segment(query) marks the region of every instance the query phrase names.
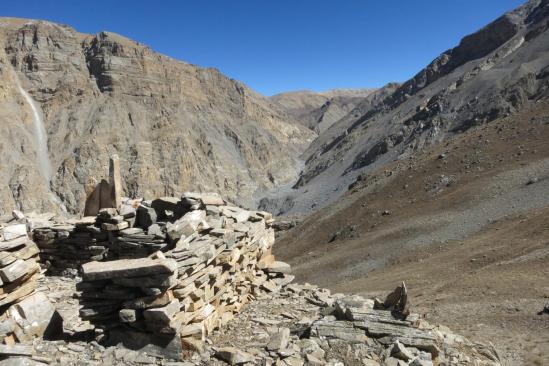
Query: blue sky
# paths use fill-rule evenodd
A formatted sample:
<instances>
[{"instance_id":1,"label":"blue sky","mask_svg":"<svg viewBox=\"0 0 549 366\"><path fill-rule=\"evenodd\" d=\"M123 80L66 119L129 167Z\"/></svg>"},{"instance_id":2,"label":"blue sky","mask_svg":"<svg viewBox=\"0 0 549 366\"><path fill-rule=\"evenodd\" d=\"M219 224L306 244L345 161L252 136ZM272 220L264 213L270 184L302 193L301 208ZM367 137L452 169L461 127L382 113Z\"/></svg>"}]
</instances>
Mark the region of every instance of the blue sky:
<instances>
[{"instance_id":1,"label":"blue sky","mask_svg":"<svg viewBox=\"0 0 549 366\"><path fill-rule=\"evenodd\" d=\"M282 91L308 89L319 91L334 88L378 87L390 81L404 81L412 76L443 51L457 44L463 36L477 30L503 13L520 5L524 1L514 0L240 0L159 0L155 1L133 0L99 0L89 1L67 0L4 1L0 15L5 16L45 19L70 25L81 32L92 33L107 30L121 34L145 44L157 51L178 59L202 66L216 67L228 76L239 80L263 94L271 95Z\"/></svg>"}]
</instances>

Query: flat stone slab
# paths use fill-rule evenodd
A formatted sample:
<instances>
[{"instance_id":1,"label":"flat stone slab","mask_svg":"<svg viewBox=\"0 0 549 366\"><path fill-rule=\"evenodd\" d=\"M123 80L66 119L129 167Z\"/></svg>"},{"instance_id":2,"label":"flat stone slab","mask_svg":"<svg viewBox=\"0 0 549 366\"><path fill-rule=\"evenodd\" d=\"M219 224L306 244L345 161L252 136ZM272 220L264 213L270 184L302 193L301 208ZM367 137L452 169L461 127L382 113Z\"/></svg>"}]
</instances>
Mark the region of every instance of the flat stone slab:
<instances>
[{"instance_id":1,"label":"flat stone slab","mask_svg":"<svg viewBox=\"0 0 549 366\"><path fill-rule=\"evenodd\" d=\"M2 251L11 250L22 246L26 244L26 243L30 241L27 236L23 236L12 240L0 242L0 251Z\"/></svg>"},{"instance_id":2,"label":"flat stone slab","mask_svg":"<svg viewBox=\"0 0 549 366\"><path fill-rule=\"evenodd\" d=\"M200 198L201 200L204 205L218 206L225 205L224 201L219 194L215 193L203 193Z\"/></svg>"},{"instance_id":3,"label":"flat stone slab","mask_svg":"<svg viewBox=\"0 0 549 366\"><path fill-rule=\"evenodd\" d=\"M109 279L115 278L134 277L163 274L171 274L177 271L178 266L176 261L172 259L159 259L142 258L138 259L128 259L106 262L90 262L82 265L82 269L83 279L89 281Z\"/></svg>"},{"instance_id":4,"label":"flat stone slab","mask_svg":"<svg viewBox=\"0 0 549 366\"><path fill-rule=\"evenodd\" d=\"M0 269L0 276L5 283L12 282L22 277L30 271L31 265L27 262L23 260L19 259L14 262L6 267Z\"/></svg>"},{"instance_id":5,"label":"flat stone slab","mask_svg":"<svg viewBox=\"0 0 549 366\"><path fill-rule=\"evenodd\" d=\"M341 321L320 320L313 323L311 330L311 336L326 339L340 339L349 342L365 342L368 338L366 335L364 330L355 328L352 323Z\"/></svg>"},{"instance_id":6,"label":"flat stone slab","mask_svg":"<svg viewBox=\"0 0 549 366\"><path fill-rule=\"evenodd\" d=\"M4 239L6 241L15 239L23 236L27 236L27 229L25 224L14 224L16 225L11 225L3 228L2 231L2 235Z\"/></svg>"},{"instance_id":7,"label":"flat stone slab","mask_svg":"<svg viewBox=\"0 0 549 366\"><path fill-rule=\"evenodd\" d=\"M277 273L290 274L291 272L291 266L288 264L284 262L278 261L274 261L274 262L266 264L264 270L268 272L273 272Z\"/></svg>"},{"instance_id":8,"label":"flat stone slab","mask_svg":"<svg viewBox=\"0 0 549 366\"><path fill-rule=\"evenodd\" d=\"M10 345L0 344L0 355L4 355L9 356L13 355L24 356L31 356L33 355L34 349L32 345L20 345L22 344Z\"/></svg>"}]
</instances>

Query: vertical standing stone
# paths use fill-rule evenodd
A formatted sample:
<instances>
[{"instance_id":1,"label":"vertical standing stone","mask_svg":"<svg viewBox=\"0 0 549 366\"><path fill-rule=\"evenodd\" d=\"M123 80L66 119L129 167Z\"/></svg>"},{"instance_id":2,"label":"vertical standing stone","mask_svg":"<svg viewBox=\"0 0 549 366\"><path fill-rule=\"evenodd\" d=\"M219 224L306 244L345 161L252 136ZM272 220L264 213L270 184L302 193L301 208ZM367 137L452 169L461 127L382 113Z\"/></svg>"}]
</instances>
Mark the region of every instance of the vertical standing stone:
<instances>
[{"instance_id":1,"label":"vertical standing stone","mask_svg":"<svg viewBox=\"0 0 549 366\"><path fill-rule=\"evenodd\" d=\"M120 209L121 204L122 192L121 179L119 158L116 154L111 157L109 167L109 181L112 191L111 196L113 204L115 208Z\"/></svg>"}]
</instances>

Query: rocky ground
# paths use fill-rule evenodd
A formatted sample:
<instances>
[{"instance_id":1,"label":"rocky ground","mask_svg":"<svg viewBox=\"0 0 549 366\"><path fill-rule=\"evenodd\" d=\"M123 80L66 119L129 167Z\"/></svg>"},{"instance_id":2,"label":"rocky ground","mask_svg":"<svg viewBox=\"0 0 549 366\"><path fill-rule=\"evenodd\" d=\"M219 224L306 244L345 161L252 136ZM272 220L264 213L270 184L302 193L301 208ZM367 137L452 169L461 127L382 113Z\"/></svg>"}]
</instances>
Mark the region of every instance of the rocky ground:
<instances>
[{"instance_id":1,"label":"rocky ground","mask_svg":"<svg viewBox=\"0 0 549 366\"><path fill-rule=\"evenodd\" d=\"M341 294L332 294L327 290L311 285L290 284L277 293L266 295L248 304L240 315L210 336L202 352L187 354L188 361L178 362L152 357L143 352L130 350L120 347L103 347L94 338L100 338L89 322L80 320L78 300L74 299L78 277L69 271L63 276L45 276L40 281L40 287L56 305L64 320L64 335L58 340L36 340L34 344L36 355L29 357L8 359L11 363L0 361L2 365L22 365L14 362L25 360L27 365L49 364L60 365L140 365L151 364L180 366L238 364L261 365L403 365L462 364L499 365L498 353L489 345L471 342L442 326L431 326L418 315L410 314L407 321L398 320L391 315L390 311L373 309L374 301L357 296L348 296Z\"/></svg>"},{"instance_id":2,"label":"rocky ground","mask_svg":"<svg viewBox=\"0 0 549 366\"><path fill-rule=\"evenodd\" d=\"M359 179L345 196L336 203L310 216L278 241L275 252L280 258L291 263L299 281L312 281L336 291L373 295L384 290L396 281L406 280L413 295L412 302L430 321L445 324L474 339L490 339L508 364L548 363L548 344L549 316L537 314L549 302L548 271L548 256L549 228L547 224L549 188L549 152L547 142L549 138L549 105L540 103L519 114L498 120L494 123L479 127L413 157L396 161Z\"/></svg>"}]
</instances>

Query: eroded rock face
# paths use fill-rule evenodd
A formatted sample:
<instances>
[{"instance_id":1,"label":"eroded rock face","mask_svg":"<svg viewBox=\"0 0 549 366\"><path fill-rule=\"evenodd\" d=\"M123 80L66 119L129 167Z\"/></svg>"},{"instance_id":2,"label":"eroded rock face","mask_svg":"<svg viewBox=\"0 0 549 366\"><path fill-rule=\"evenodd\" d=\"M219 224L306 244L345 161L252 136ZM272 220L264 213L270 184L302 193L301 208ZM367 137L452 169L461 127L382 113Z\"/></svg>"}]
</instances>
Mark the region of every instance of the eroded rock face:
<instances>
[{"instance_id":1,"label":"eroded rock face","mask_svg":"<svg viewBox=\"0 0 549 366\"><path fill-rule=\"evenodd\" d=\"M278 105L287 113L299 123L320 134L326 130L333 124L353 110L366 98L372 94L377 89L334 89L325 92L299 91L281 93L268 98L274 103Z\"/></svg>"},{"instance_id":2,"label":"eroded rock face","mask_svg":"<svg viewBox=\"0 0 549 366\"><path fill-rule=\"evenodd\" d=\"M115 34L105 32L94 35L81 34L69 27L47 22L4 18L0 22L0 152L3 156L1 170L0 197L10 209L16 205L25 210L50 211L59 207L61 201L69 211L75 212L83 210L86 189L98 183L109 172L105 163L112 154L119 154L125 196L151 197L178 194L188 190L221 190L229 199L243 203L258 188L266 188L295 179L296 173L294 158L302 152L315 134L304 127L288 122L288 117L274 105L239 82L226 77L214 69L204 69L163 56L140 44ZM39 108L47 131L49 155L53 169L51 184L41 176L36 161L38 149L32 131L32 112L17 88L17 82L32 96Z\"/></svg>"}]
</instances>

